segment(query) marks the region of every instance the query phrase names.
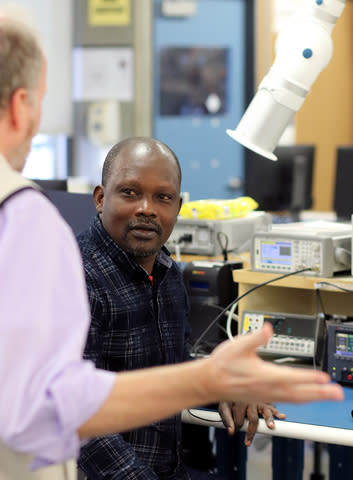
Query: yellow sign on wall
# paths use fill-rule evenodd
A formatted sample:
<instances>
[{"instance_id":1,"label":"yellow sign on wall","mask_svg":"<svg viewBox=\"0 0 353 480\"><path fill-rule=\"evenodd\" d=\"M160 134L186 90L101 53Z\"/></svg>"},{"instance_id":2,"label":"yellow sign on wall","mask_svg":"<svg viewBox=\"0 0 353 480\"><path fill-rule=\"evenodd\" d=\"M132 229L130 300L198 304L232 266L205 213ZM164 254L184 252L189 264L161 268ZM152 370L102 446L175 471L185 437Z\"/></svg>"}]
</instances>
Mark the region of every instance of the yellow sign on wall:
<instances>
[{"instance_id":1,"label":"yellow sign on wall","mask_svg":"<svg viewBox=\"0 0 353 480\"><path fill-rule=\"evenodd\" d=\"M89 0L88 5L88 21L89 25L104 26L120 26L129 25L131 21L131 0Z\"/></svg>"}]
</instances>

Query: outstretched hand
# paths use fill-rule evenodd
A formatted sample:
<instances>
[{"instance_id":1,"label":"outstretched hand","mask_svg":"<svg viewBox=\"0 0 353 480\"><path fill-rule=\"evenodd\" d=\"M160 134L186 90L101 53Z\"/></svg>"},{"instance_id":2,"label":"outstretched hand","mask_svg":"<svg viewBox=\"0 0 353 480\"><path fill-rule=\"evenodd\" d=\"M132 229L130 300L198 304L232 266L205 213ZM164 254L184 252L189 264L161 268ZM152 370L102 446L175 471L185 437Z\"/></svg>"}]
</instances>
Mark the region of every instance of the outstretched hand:
<instances>
[{"instance_id":1,"label":"outstretched hand","mask_svg":"<svg viewBox=\"0 0 353 480\"><path fill-rule=\"evenodd\" d=\"M215 398L219 397L219 392L223 392L223 400L232 401L240 401L247 404L254 403L272 403L281 402L300 403L327 400L342 400L344 396L342 387L337 384L330 384L330 378L328 374L317 370L296 368L276 365L262 360L255 352L258 347L267 343L273 332L272 327L269 323L265 323L263 328L254 333L238 336L231 340L222 343L214 350L208 359L208 374L205 380L207 391L214 391Z\"/></svg>"}]
</instances>

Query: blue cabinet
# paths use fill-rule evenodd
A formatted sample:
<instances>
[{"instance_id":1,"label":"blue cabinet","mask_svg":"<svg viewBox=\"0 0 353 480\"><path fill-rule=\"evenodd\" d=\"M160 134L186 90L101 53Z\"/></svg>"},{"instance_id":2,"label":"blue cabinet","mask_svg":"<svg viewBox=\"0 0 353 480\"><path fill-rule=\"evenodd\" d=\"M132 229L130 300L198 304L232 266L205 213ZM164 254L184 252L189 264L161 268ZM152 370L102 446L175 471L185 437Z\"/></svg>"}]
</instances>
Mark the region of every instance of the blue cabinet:
<instances>
[{"instance_id":1,"label":"blue cabinet","mask_svg":"<svg viewBox=\"0 0 353 480\"><path fill-rule=\"evenodd\" d=\"M162 15L161 8L162 0L154 0L154 99L153 136L169 145L176 153L180 161L183 173L182 190L189 192L191 200L210 198L231 198L244 194L241 186L244 176L244 148L225 134L227 128L234 128L240 119L248 103L249 83L253 81L253 53L247 39L252 38L251 0L198 0L196 14L189 17L167 17ZM236 188L229 187L232 181Z\"/></svg>"}]
</instances>

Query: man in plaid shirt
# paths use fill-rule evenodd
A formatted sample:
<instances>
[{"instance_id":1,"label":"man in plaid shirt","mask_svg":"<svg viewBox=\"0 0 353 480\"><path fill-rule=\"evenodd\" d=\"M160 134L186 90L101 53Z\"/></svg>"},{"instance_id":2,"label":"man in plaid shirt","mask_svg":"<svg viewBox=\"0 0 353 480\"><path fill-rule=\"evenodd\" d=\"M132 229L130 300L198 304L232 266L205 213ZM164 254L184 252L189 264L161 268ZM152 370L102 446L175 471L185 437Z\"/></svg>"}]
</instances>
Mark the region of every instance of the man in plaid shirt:
<instances>
[{"instance_id":1,"label":"man in plaid shirt","mask_svg":"<svg viewBox=\"0 0 353 480\"><path fill-rule=\"evenodd\" d=\"M93 360L97 367L112 371L128 370L180 362L189 358L187 349L188 325L187 321L189 306L181 272L163 245L171 234L181 206L180 190L181 172L177 157L166 145L154 139L138 137L122 141L113 147L108 154L103 167L102 184L94 189L94 199L98 214L87 231L80 235L78 239L83 258L92 316L92 320L85 351L85 358ZM92 439L81 450L79 465L90 480L146 479L190 479L189 475L180 459L181 421L179 415L130 432ZM273 415L282 416L274 407L267 405L249 407L253 417L247 439L248 444L256 430L258 411L262 413L270 428L273 423ZM231 433L235 428L230 406L226 403L223 407L223 417ZM244 421L245 405L236 407L237 427ZM141 397L141 409L145 400Z\"/></svg>"}]
</instances>

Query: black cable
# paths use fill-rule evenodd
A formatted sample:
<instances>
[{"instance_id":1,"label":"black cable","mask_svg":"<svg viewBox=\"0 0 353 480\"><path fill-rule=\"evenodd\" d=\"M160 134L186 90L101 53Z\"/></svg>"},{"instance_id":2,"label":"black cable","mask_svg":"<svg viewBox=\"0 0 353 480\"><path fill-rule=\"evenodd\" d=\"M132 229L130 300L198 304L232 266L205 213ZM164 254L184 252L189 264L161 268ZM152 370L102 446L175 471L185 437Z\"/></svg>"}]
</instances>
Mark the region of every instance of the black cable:
<instances>
[{"instance_id":1,"label":"black cable","mask_svg":"<svg viewBox=\"0 0 353 480\"><path fill-rule=\"evenodd\" d=\"M317 289L316 291L316 296L315 294L316 302L316 307L315 312L316 322L317 322L320 314L320 307L322 312L324 315L324 310L320 293ZM312 365L315 370L316 368L316 358L317 342L316 333L315 336L315 352L314 350ZM317 327L317 323L316 323L316 324ZM316 332L317 334L317 329Z\"/></svg>"},{"instance_id":2,"label":"black cable","mask_svg":"<svg viewBox=\"0 0 353 480\"><path fill-rule=\"evenodd\" d=\"M241 248L244 251L243 249L245 245L248 245L249 241L250 240L248 240L239 246L231 249L228 249L229 239L228 235L227 235L223 232L217 232L217 240L223 256L225 261L229 260L228 259L228 254L236 252L238 255ZM223 239L225 243L223 245Z\"/></svg>"},{"instance_id":3,"label":"black cable","mask_svg":"<svg viewBox=\"0 0 353 480\"><path fill-rule=\"evenodd\" d=\"M197 356L201 355L202 356L209 355L210 353L214 347L214 345L213 345L208 342L204 342L201 344L199 344L196 351L192 351L192 355L197 357Z\"/></svg>"},{"instance_id":4,"label":"black cable","mask_svg":"<svg viewBox=\"0 0 353 480\"><path fill-rule=\"evenodd\" d=\"M325 316L326 318L325 309L323 303L321 294L319 290L320 289L316 289L316 309L318 314L319 308L320 305L321 311Z\"/></svg>"},{"instance_id":5,"label":"black cable","mask_svg":"<svg viewBox=\"0 0 353 480\"><path fill-rule=\"evenodd\" d=\"M333 282L321 281L323 282L318 282L318 285L324 285L333 287L348 293L353 293L353 289L348 289L339 285L332 283ZM318 290L321 287L317 287Z\"/></svg>"},{"instance_id":6,"label":"black cable","mask_svg":"<svg viewBox=\"0 0 353 480\"><path fill-rule=\"evenodd\" d=\"M217 323L217 327L224 333L227 335L227 331L226 330L221 324Z\"/></svg>"},{"instance_id":7,"label":"black cable","mask_svg":"<svg viewBox=\"0 0 353 480\"><path fill-rule=\"evenodd\" d=\"M188 243L192 242L192 235L190 234L183 234L183 235L179 237L176 243L178 244L183 243L183 242Z\"/></svg>"},{"instance_id":8,"label":"black cable","mask_svg":"<svg viewBox=\"0 0 353 480\"><path fill-rule=\"evenodd\" d=\"M219 231L218 233L217 231L217 240L219 245L225 262L228 261L228 251L229 237L223 232ZM224 245L223 243L224 240Z\"/></svg>"},{"instance_id":9,"label":"black cable","mask_svg":"<svg viewBox=\"0 0 353 480\"><path fill-rule=\"evenodd\" d=\"M206 301L204 305L208 307L210 306L223 311L223 307L221 305L214 303L206 303Z\"/></svg>"},{"instance_id":10,"label":"black cable","mask_svg":"<svg viewBox=\"0 0 353 480\"><path fill-rule=\"evenodd\" d=\"M199 337L194 344L193 349L192 347L191 353L194 353L201 341L208 332L212 327L227 311L233 304L237 303L247 295L259 288L260 288L269 284L288 277L291 276L302 273L306 271L311 271L312 269L308 267L303 269L292 272L287 273L271 279L260 284L256 285L248 290L243 294L235 299L226 306L215 318L207 327Z\"/></svg>"},{"instance_id":11,"label":"black cable","mask_svg":"<svg viewBox=\"0 0 353 480\"><path fill-rule=\"evenodd\" d=\"M216 423L223 423L223 421L221 420L213 420L204 418L199 416L192 413L190 409L187 409L187 410L190 415L191 416L197 419L209 422Z\"/></svg>"}]
</instances>

